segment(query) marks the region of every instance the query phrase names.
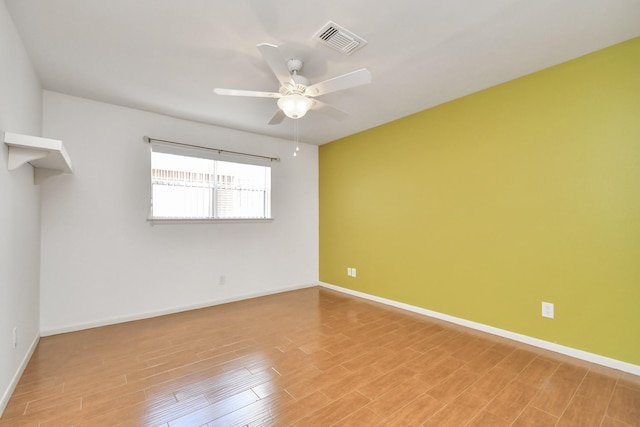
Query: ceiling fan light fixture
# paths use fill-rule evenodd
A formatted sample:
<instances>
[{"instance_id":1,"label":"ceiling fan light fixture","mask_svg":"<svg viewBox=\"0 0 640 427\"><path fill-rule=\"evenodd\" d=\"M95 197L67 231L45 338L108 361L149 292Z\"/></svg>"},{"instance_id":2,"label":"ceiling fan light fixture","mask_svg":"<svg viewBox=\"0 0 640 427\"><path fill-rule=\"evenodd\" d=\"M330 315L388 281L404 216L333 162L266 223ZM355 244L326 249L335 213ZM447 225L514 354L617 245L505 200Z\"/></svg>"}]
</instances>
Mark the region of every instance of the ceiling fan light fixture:
<instances>
[{"instance_id":1,"label":"ceiling fan light fixture","mask_svg":"<svg viewBox=\"0 0 640 427\"><path fill-rule=\"evenodd\" d=\"M291 94L289 95L285 95L278 99L277 104L279 108L283 111L286 116L293 119L297 119L303 117L313 105L313 100L300 94Z\"/></svg>"}]
</instances>

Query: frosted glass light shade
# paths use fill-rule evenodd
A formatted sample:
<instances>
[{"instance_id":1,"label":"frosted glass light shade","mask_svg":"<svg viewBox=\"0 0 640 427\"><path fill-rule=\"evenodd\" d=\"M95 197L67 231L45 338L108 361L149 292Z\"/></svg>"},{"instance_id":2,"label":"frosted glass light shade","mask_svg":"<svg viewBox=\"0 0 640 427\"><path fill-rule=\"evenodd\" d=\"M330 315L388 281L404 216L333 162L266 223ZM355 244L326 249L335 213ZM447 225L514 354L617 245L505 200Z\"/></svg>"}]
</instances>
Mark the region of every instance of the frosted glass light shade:
<instances>
[{"instance_id":1,"label":"frosted glass light shade","mask_svg":"<svg viewBox=\"0 0 640 427\"><path fill-rule=\"evenodd\" d=\"M277 104L279 108L283 111L286 116L293 119L297 119L303 117L312 106L313 102L310 98L297 94L290 94L282 97L278 99Z\"/></svg>"}]
</instances>

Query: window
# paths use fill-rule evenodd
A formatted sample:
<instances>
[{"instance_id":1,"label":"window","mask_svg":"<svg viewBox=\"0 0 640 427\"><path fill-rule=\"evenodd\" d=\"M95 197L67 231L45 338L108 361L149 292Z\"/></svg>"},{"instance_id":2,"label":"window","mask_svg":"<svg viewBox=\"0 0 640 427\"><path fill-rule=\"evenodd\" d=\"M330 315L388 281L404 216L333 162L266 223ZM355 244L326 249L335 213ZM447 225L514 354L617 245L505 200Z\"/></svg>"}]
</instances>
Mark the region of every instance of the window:
<instances>
[{"instance_id":1,"label":"window","mask_svg":"<svg viewBox=\"0 0 640 427\"><path fill-rule=\"evenodd\" d=\"M151 159L151 182L152 186L151 219L184 220L241 219L267 219L271 217L270 206L271 167L266 165L236 162L216 153L203 150L177 149L162 145L152 144Z\"/></svg>"}]
</instances>

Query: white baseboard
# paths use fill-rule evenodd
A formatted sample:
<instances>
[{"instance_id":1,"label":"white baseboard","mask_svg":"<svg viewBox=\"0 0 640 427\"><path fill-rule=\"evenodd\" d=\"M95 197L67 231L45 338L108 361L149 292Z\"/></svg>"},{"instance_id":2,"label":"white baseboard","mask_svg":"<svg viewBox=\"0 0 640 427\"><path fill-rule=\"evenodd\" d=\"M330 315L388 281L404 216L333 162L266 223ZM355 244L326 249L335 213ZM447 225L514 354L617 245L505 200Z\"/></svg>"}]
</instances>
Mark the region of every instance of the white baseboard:
<instances>
[{"instance_id":1,"label":"white baseboard","mask_svg":"<svg viewBox=\"0 0 640 427\"><path fill-rule=\"evenodd\" d=\"M320 282L320 286L340 292L420 314L492 334L562 354L579 359L640 376L640 366L581 350L561 345L525 335L479 323L400 302L333 285L326 283Z\"/></svg>"},{"instance_id":2,"label":"white baseboard","mask_svg":"<svg viewBox=\"0 0 640 427\"><path fill-rule=\"evenodd\" d=\"M40 335L36 335L32 343L20 364L12 379L7 388L4 392L0 401L0 417L1 417L19 381L31 358L36 348L40 338Z\"/></svg>"},{"instance_id":3,"label":"white baseboard","mask_svg":"<svg viewBox=\"0 0 640 427\"><path fill-rule=\"evenodd\" d=\"M122 323L156 317L171 314L214 306L243 300L292 291L295 290L318 286L317 282L311 284L299 285L275 289L259 292L243 294L221 299L213 300L191 305L180 306L156 311L112 318L51 328L42 328L40 333L43 337L99 327Z\"/></svg>"}]
</instances>

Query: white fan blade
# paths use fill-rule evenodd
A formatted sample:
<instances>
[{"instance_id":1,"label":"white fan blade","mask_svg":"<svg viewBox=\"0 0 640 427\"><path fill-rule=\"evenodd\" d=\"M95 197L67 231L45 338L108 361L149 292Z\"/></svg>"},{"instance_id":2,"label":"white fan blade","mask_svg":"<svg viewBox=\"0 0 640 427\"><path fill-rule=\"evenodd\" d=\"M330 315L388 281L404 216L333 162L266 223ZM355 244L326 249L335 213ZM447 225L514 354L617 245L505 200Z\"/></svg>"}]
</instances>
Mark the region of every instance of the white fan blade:
<instances>
[{"instance_id":1,"label":"white fan blade","mask_svg":"<svg viewBox=\"0 0 640 427\"><path fill-rule=\"evenodd\" d=\"M350 115L343 111L317 100L314 100L314 105L312 109L318 112L329 116L337 120L341 121L347 119Z\"/></svg>"},{"instance_id":2,"label":"white fan blade","mask_svg":"<svg viewBox=\"0 0 640 427\"><path fill-rule=\"evenodd\" d=\"M269 122L268 124L271 125L279 124L284 120L285 116L284 112L282 110L278 109L278 110Z\"/></svg>"},{"instance_id":3,"label":"white fan blade","mask_svg":"<svg viewBox=\"0 0 640 427\"><path fill-rule=\"evenodd\" d=\"M370 83L371 81L371 73L366 69L364 68L327 80L312 85L306 88L305 95L314 97L337 91L354 87Z\"/></svg>"},{"instance_id":4,"label":"white fan blade","mask_svg":"<svg viewBox=\"0 0 640 427\"><path fill-rule=\"evenodd\" d=\"M276 45L266 43L262 43L257 45L257 46L270 68L277 78L281 85L290 84L292 83L292 77L285 61Z\"/></svg>"},{"instance_id":5,"label":"white fan blade","mask_svg":"<svg viewBox=\"0 0 640 427\"><path fill-rule=\"evenodd\" d=\"M245 90L228 89L220 88L215 88L214 93L221 95L240 96L257 97L280 98L282 94L275 92L265 92Z\"/></svg>"}]
</instances>

